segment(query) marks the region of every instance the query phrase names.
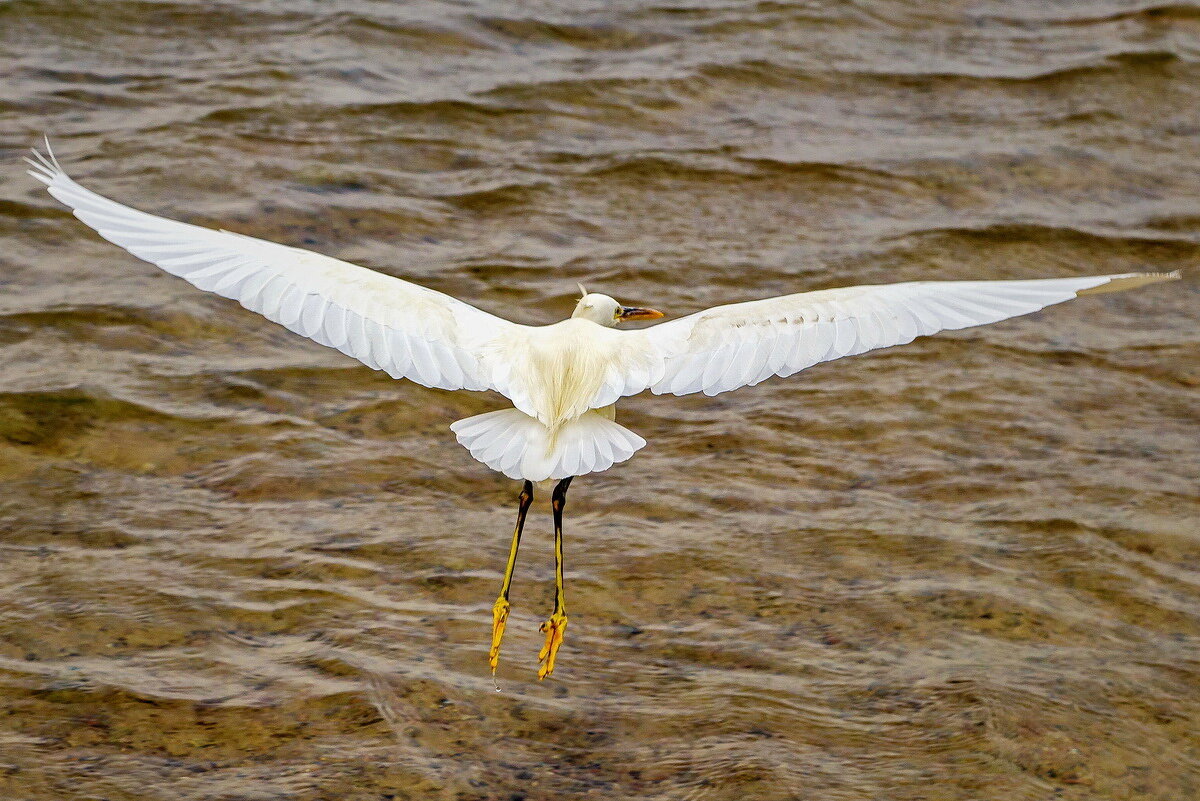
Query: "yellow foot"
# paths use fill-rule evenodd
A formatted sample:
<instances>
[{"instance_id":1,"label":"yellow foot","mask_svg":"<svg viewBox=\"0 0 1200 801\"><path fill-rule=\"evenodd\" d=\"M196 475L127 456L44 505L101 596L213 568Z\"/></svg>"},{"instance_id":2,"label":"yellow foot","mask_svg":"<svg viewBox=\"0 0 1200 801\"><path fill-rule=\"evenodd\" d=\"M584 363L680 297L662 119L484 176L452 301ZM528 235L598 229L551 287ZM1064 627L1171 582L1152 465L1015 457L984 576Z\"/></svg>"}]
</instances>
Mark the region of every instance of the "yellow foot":
<instances>
[{"instance_id":1,"label":"yellow foot","mask_svg":"<svg viewBox=\"0 0 1200 801\"><path fill-rule=\"evenodd\" d=\"M553 672L557 653L563 641L568 621L567 615L562 612L555 612L550 618L541 625L539 630L546 634L546 641L539 654L539 661L538 680L544 679Z\"/></svg>"},{"instance_id":2,"label":"yellow foot","mask_svg":"<svg viewBox=\"0 0 1200 801\"><path fill-rule=\"evenodd\" d=\"M502 596L497 599L493 609L493 619L492 640L489 655L489 663L492 674L496 672L501 641L503 636L510 609L510 603Z\"/></svg>"}]
</instances>

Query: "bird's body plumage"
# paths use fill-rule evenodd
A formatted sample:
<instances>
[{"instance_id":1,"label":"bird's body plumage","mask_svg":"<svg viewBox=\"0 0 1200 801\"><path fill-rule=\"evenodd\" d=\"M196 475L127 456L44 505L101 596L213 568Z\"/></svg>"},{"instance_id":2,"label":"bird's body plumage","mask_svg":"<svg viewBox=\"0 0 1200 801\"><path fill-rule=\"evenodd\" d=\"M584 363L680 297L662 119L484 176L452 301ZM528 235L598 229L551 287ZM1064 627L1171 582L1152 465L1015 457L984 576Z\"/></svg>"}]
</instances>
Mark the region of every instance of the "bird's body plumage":
<instances>
[{"instance_id":1,"label":"bird's body plumage","mask_svg":"<svg viewBox=\"0 0 1200 801\"><path fill-rule=\"evenodd\" d=\"M208 229L143 213L93 193L71 180L46 147L48 156L36 152L31 173L79 218L106 239L198 287L232 299L295 332L338 350L373 368L438 389L497 390L514 406L458 421L451 428L476 459L526 484L502 596L496 606L491 660L493 668L507 613L507 594L521 526L534 483L555 478L556 543L561 552L561 511L570 477L607 469L631 457L646 441L613 420L618 399L648 390L656 394L721 393L777 376L787 376L819 363L909 342L919 336L990 323L1039 310L1086 293L1118 290L1178 277L1178 273L1147 273L1008 281L919 282L820 290L713 308L641 330L617 330L618 322L662 316L653 310L624 307L609 296L585 292L571 318L544 327L513 323L442 293L327 256L234 233ZM555 614L548 623L541 676L550 672L565 626L560 555Z\"/></svg>"},{"instance_id":2,"label":"bird's body plumage","mask_svg":"<svg viewBox=\"0 0 1200 801\"><path fill-rule=\"evenodd\" d=\"M1014 281L924 282L821 290L713 308L642 330L617 330L610 309L622 308L605 295L586 294L573 317L547 326L529 326L509 321L436 291L331 257L230 232L216 231L143 213L93 193L74 182L52 158L39 160L32 174L103 237L199 287L230 298L297 333L334 348L392 376L443 389L496 390L508 398L521 415L480 416L454 425L458 439L481 461L513 478L538 481L598 471L629 458L645 441L593 411L611 408L620 398L649 390L656 394L718 393L800 371L814 364L906 342L937 331L979 325L1038 310L1100 288L1123 288L1164 279L1163 275L1137 274Z\"/></svg>"}]
</instances>

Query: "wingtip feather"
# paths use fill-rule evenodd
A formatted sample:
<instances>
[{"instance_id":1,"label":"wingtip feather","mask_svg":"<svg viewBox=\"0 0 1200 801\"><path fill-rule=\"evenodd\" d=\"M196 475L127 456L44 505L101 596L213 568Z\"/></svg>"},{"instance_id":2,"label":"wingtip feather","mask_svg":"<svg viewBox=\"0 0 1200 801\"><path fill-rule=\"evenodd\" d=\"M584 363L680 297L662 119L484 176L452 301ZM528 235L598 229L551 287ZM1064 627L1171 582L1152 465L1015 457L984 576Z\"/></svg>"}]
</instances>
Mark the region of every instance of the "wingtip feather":
<instances>
[{"instance_id":1,"label":"wingtip feather","mask_svg":"<svg viewBox=\"0 0 1200 801\"><path fill-rule=\"evenodd\" d=\"M1124 291L1150 284L1181 279L1182 271L1177 269L1169 272L1160 272L1132 273L1110 276L1108 281L1090 288L1079 290L1076 295L1080 296Z\"/></svg>"},{"instance_id":2,"label":"wingtip feather","mask_svg":"<svg viewBox=\"0 0 1200 801\"><path fill-rule=\"evenodd\" d=\"M65 172L54 155L49 143L48 137L44 135L45 153L35 147L31 149L32 158L27 157L23 158L33 169L30 173L34 178L49 186L60 176L64 176Z\"/></svg>"},{"instance_id":3,"label":"wingtip feather","mask_svg":"<svg viewBox=\"0 0 1200 801\"><path fill-rule=\"evenodd\" d=\"M62 169L52 149L48 135L44 133L43 136L47 154L51 162L56 169L61 172Z\"/></svg>"}]
</instances>

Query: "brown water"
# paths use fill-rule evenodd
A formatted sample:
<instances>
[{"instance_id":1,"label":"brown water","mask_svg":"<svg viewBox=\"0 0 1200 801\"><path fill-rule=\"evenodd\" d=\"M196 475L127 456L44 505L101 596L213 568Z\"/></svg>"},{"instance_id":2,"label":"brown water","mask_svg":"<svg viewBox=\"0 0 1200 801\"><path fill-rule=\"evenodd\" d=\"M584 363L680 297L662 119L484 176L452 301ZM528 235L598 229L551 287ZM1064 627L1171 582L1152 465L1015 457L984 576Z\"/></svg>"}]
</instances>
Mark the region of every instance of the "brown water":
<instances>
[{"instance_id":1,"label":"brown water","mask_svg":"<svg viewBox=\"0 0 1200 801\"><path fill-rule=\"evenodd\" d=\"M1200 7L1188 2L556 2L243 2L18 0L0 5L0 798L28 800L373 799L1184 799L1200 797L1200 155ZM88 186L151 211L320 250L419 281L523 322L549 322L570 313L576 283L680 315L708 305L809 288L930 278L1014 278L1193 267L1183 282L1072 303L1038 315L831 364L715 399L638 397L622 403L622 421L651 442L631 463L573 484L566 540L571 626L553 679L536 682L537 625L551 611L552 564L546 496L528 526L496 693L485 666L490 611L503 568L518 485L475 464L447 430L453 420L501 406L499 396L439 392L388 379L137 261L90 233L25 176L17 158L47 130L63 161Z\"/></svg>"}]
</instances>

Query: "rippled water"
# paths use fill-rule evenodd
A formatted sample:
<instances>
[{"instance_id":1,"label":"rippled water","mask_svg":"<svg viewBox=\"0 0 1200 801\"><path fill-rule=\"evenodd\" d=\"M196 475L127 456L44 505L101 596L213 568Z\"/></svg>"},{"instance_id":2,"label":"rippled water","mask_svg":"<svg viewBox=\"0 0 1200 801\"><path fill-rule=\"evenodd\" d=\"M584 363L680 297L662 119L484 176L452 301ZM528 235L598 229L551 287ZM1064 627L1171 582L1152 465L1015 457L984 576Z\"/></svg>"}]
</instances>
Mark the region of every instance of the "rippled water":
<instances>
[{"instance_id":1,"label":"rippled water","mask_svg":"<svg viewBox=\"0 0 1200 801\"><path fill-rule=\"evenodd\" d=\"M1168 2L418 2L204 2L17 0L0 5L0 531L0 796L12 799L947 799L1186 799L1200 794L1200 223L1200 6ZM88 186L148 210L319 250L428 284L525 323L568 315L576 283L672 313L806 288L929 278L1010 278L1194 267L1182 282L1075 302L1031 317L823 366L716 399L639 397L622 403L622 421L652 443L630 463L572 486L566 540L571 626L552 681L534 680L539 624L553 603L548 499L540 496L525 537L497 694L486 669L487 638L518 489L455 446L448 423L502 405L498 396L434 391L388 379L137 261L90 233L23 174L18 156L48 130L64 163Z\"/></svg>"}]
</instances>

